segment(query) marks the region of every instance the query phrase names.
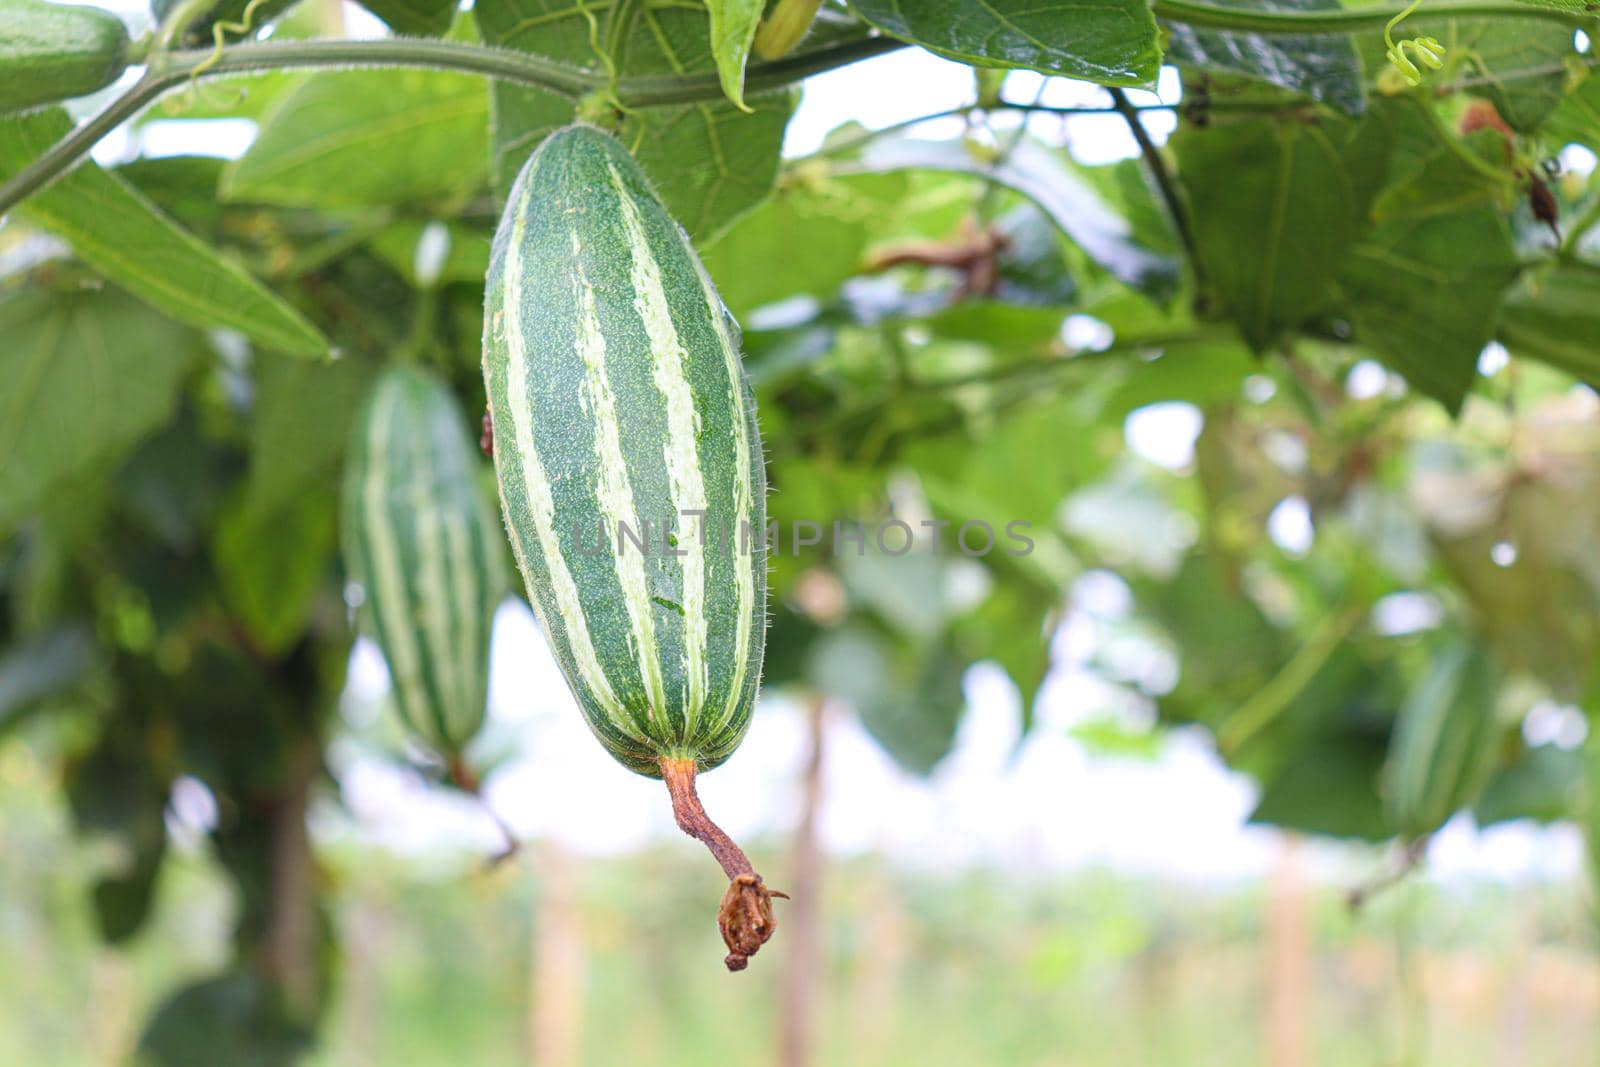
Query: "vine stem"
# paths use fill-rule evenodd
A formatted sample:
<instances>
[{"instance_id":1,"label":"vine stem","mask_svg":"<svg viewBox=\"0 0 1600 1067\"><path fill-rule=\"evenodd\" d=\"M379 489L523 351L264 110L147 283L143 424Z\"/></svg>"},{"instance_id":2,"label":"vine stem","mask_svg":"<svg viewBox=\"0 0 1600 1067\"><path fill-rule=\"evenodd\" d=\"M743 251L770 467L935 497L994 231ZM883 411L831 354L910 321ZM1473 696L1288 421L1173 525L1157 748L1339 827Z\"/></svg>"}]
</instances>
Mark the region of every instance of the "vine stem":
<instances>
[{"instance_id":1,"label":"vine stem","mask_svg":"<svg viewBox=\"0 0 1600 1067\"><path fill-rule=\"evenodd\" d=\"M1267 34L1295 34L1312 35L1337 34L1382 28L1406 9L1404 4L1338 10L1284 11L1253 10L1215 5L1198 0L1154 0L1152 8L1157 18L1203 28L1243 31ZM1517 2L1508 3L1495 0L1464 0L1460 2L1431 5L1425 13L1429 19L1476 17L1501 18L1525 18L1559 22L1578 28L1588 25L1594 16L1556 8Z\"/></svg>"},{"instance_id":2,"label":"vine stem","mask_svg":"<svg viewBox=\"0 0 1600 1067\"><path fill-rule=\"evenodd\" d=\"M687 834L705 844L731 882L718 910L718 925L729 953L724 962L730 972L744 970L749 960L772 935L777 926L771 903L773 897L787 898L787 894L768 889L742 849L706 815L695 788L697 765L693 759L660 757L659 766L670 795L677 825Z\"/></svg>"},{"instance_id":3,"label":"vine stem","mask_svg":"<svg viewBox=\"0 0 1600 1067\"><path fill-rule=\"evenodd\" d=\"M420 68L475 74L576 99L607 84L606 76L515 50L429 39L396 38L375 40L308 40L238 44L221 49L182 50L155 56L145 74L126 91L0 187L0 216L79 163L99 141L170 91L195 80L282 70ZM906 43L882 37L870 37L795 54L773 62L752 65L747 72L746 89L751 94L777 89L818 73L907 47ZM617 85L618 100L627 107L649 107L709 102L722 98L722 89L716 74L677 77L652 76L623 79Z\"/></svg>"},{"instance_id":4,"label":"vine stem","mask_svg":"<svg viewBox=\"0 0 1600 1067\"><path fill-rule=\"evenodd\" d=\"M1139 111L1121 88L1109 87L1113 109L1122 116L1141 152L1185 252L1197 281L1203 285L1203 269L1187 208L1170 170L1144 125Z\"/></svg>"}]
</instances>

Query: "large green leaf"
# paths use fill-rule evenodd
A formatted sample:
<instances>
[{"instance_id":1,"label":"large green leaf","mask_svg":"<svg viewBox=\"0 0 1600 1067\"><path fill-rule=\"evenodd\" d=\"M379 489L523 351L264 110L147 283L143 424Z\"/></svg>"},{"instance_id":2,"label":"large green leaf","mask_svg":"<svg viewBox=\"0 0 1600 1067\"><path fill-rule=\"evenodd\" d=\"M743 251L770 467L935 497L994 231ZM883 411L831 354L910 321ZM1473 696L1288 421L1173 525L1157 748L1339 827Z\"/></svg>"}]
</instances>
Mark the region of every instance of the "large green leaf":
<instances>
[{"instance_id":1,"label":"large green leaf","mask_svg":"<svg viewBox=\"0 0 1600 1067\"><path fill-rule=\"evenodd\" d=\"M458 197L472 193L486 176L488 99L482 78L423 70L334 72L310 78L278 102L265 118L255 144L223 175L222 192L227 199L324 208L356 208Z\"/></svg>"},{"instance_id":2,"label":"large green leaf","mask_svg":"<svg viewBox=\"0 0 1600 1067\"><path fill-rule=\"evenodd\" d=\"M1516 759L1499 770L1489 781L1473 809L1474 819L1480 827L1513 820L1530 818L1545 823L1571 819L1580 814L1580 793L1585 771L1585 758L1581 750L1567 750L1549 744L1521 750Z\"/></svg>"},{"instance_id":3,"label":"large green leaf","mask_svg":"<svg viewBox=\"0 0 1600 1067\"><path fill-rule=\"evenodd\" d=\"M902 170L932 170L976 175L1005 186L1033 201L1090 259L1120 281L1164 300L1176 289L1179 270L1176 260L1140 242L1128 221L1107 204L1089 183L1078 177L1066 160L1031 138L1021 141L999 161L978 160L961 141L942 142L904 138L881 138L866 147L857 166L874 173Z\"/></svg>"},{"instance_id":4,"label":"large green leaf","mask_svg":"<svg viewBox=\"0 0 1600 1067\"><path fill-rule=\"evenodd\" d=\"M1141 86L1153 84L1162 59L1157 26L1144 0L1086 0L1031 3L1026 0L986 0L980 4L958 0L853 0L854 10L885 32L957 61L983 66L1022 68L1110 85Z\"/></svg>"},{"instance_id":5,"label":"large green leaf","mask_svg":"<svg viewBox=\"0 0 1600 1067\"><path fill-rule=\"evenodd\" d=\"M0 735L17 724L40 702L66 689L78 681L93 662L95 651L94 635L83 625L63 624L13 646L0 655Z\"/></svg>"},{"instance_id":6,"label":"large green leaf","mask_svg":"<svg viewBox=\"0 0 1600 1067\"><path fill-rule=\"evenodd\" d=\"M1354 739L1319 741L1288 761L1272 779L1265 783L1259 803L1250 816L1250 822L1269 824L1297 831L1368 840L1382 840L1390 835L1378 789L1383 749Z\"/></svg>"},{"instance_id":7,"label":"large green leaf","mask_svg":"<svg viewBox=\"0 0 1600 1067\"><path fill-rule=\"evenodd\" d=\"M860 271L876 226L905 194L906 180L903 175L833 176L815 185L807 183L785 184L773 197L732 226L702 253L704 262L728 308L738 317L758 307L800 293L827 299L844 280Z\"/></svg>"},{"instance_id":8,"label":"large green leaf","mask_svg":"<svg viewBox=\"0 0 1600 1067\"><path fill-rule=\"evenodd\" d=\"M696 240L707 240L771 193L784 131L794 104L793 93L777 92L750 97L748 114L729 101L635 110L624 114L617 133L638 159L671 212ZM520 49L599 74L607 68L596 48L615 58L619 74L628 76L703 73L717 69L708 14L701 5L645 6L618 28L600 12L551 0L479 0L473 11L485 42ZM496 83L493 89L493 173L498 188L506 191L527 158L548 133L573 121L574 102L553 93ZM627 32L626 40L612 41L611 34Z\"/></svg>"},{"instance_id":9,"label":"large green leaf","mask_svg":"<svg viewBox=\"0 0 1600 1067\"><path fill-rule=\"evenodd\" d=\"M1474 377L1481 350L1494 334L1503 298L1519 267L1506 217L1494 201L1495 186L1461 154L1470 149L1440 141L1414 177L1386 191L1373 208L1379 224L1352 254L1339 281L1347 298L1357 340L1405 377L1412 387L1440 401L1450 412L1458 412Z\"/></svg>"},{"instance_id":10,"label":"large green leaf","mask_svg":"<svg viewBox=\"0 0 1600 1067\"><path fill-rule=\"evenodd\" d=\"M263 976L258 966L229 972L190 984L168 997L156 1010L140 1040L135 1062L140 1067L194 1067L201 1063L225 1063L235 1067L290 1067L305 1060L316 1042L310 1025L291 1016L282 991Z\"/></svg>"},{"instance_id":11,"label":"large green leaf","mask_svg":"<svg viewBox=\"0 0 1600 1067\"><path fill-rule=\"evenodd\" d=\"M1388 125L1378 122L1270 117L1184 128L1172 141L1192 211L1194 236L1204 273L1250 346L1261 351L1333 302L1330 285L1367 222L1367 212L1388 165Z\"/></svg>"},{"instance_id":12,"label":"large green leaf","mask_svg":"<svg viewBox=\"0 0 1600 1067\"><path fill-rule=\"evenodd\" d=\"M1600 300L1600 269L1585 265L1561 267L1514 289L1502 309L1499 336L1514 356L1544 361L1600 388Z\"/></svg>"},{"instance_id":13,"label":"large green leaf","mask_svg":"<svg viewBox=\"0 0 1600 1067\"><path fill-rule=\"evenodd\" d=\"M459 7L457 0L361 0L362 6L380 18L398 34L417 36L439 36L449 29Z\"/></svg>"},{"instance_id":14,"label":"large green leaf","mask_svg":"<svg viewBox=\"0 0 1600 1067\"><path fill-rule=\"evenodd\" d=\"M813 647L809 674L813 686L854 706L867 730L905 771L926 776L951 750L964 706L960 680L967 664L946 644L925 645L890 636L865 623L850 623L824 634Z\"/></svg>"},{"instance_id":15,"label":"large green leaf","mask_svg":"<svg viewBox=\"0 0 1600 1067\"><path fill-rule=\"evenodd\" d=\"M375 371L372 363L351 358L316 364L279 358L260 362L256 371L256 403L250 438L251 462L247 492L249 508L258 513L271 513L284 508L313 486L337 484L336 474L350 437L350 427Z\"/></svg>"},{"instance_id":16,"label":"large green leaf","mask_svg":"<svg viewBox=\"0 0 1600 1067\"><path fill-rule=\"evenodd\" d=\"M1576 143L1588 146L1600 145L1600 78L1592 75L1583 80L1566 95L1549 118L1543 132L1554 144Z\"/></svg>"},{"instance_id":17,"label":"large green leaf","mask_svg":"<svg viewBox=\"0 0 1600 1067\"><path fill-rule=\"evenodd\" d=\"M250 275L172 221L123 180L86 161L69 174L27 200L19 210L26 217L69 241L77 255L111 280L179 320L202 328L233 328L265 347L303 355L326 354L329 344L307 320ZM63 110L54 109L0 119L0 178L16 173L73 127Z\"/></svg>"},{"instance_id":18,"label":"large green leaf","mask_svg":"<svg viewBox=\"0 0 1600 1067\"><path fill-rule=\"evenodd\" d=\"M336 544L336 494L329 483L316 490L289 499L278 509L266 510L243 504L224 513L217 526L212 554L224 597L233 614L242 621L259 649L273 656L287 650L299 636L332 563Z\"/></svg>"},{"instance_id":19,"label":"large green leaf","mask_svg":"<svg viewBox=\"0 0 1600 1067\"><path fill-rule=\"evenodd\" d=\"M0 302L0 455L0 529L29 512L65 480L89 477L170 416L184 375L197 350L188 331L116 290L62 294L36 289L18 292Z\"/></svg>"},{"instance_id":20,"label":"large green leaf","mask_svg":"<svg viewBox=\"0 0 1600 1067\"><path fill-rule=\"evenodd\" d=\"M1302 36L1252 33L1201 29L1180 22L1164 24L1168 32L1168 62L1206 74L1238 75L1305 95L1351 114L1359 114L1365 107L1361 60L1349 38L1335 35ZM1340 10L1339 0L1231 0L1220 5L1250 11L1301 11Z\"/></svg>"}]
</instances>

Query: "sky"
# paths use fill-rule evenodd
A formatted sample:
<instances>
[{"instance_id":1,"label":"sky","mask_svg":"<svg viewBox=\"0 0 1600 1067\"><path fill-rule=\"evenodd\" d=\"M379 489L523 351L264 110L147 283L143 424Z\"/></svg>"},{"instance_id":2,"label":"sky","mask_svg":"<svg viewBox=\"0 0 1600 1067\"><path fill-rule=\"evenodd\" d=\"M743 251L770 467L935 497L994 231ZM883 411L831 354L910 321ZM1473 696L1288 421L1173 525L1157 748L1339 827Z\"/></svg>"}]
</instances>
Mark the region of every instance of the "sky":
<instances>
[{"instance_id":1,"label":"sky","mask_svg":"<svg viewBox=\"0 0 1600 1067\"><path fill-rule=\"evenodd\" d=\"M968 707L953 752L925 782L897 770L844 706L828 709L822 840L835 855L878 852L909 866L943 869L984 863L1018 871L1058 871L1100 866L1135 875L1222 882L1260 877L1269 869L1281 841L1278 832L1245 824L1257 792L1250 780L1226 770L1200 731L1169 734L1153 760L1091 756L1069 731L1090 715L1118 714L1136 726L1149 711L1111 692L1085 666L1127 606L1126 586L1108 572L1092 572L1074 589L1074 608L1055 638L1052 670L1038 701L1035 728L1021 744L1019 694L998 667L980 663L964 680ZM486 782L486 804L520 836L549 836L583 852L609 855L678 836L662 786L617 766L590 735L524 603L509 600L497 617L491 677L491 720L480 750L506 760ZM404 853L491 854L502 840L493 819L475 802L435 787L351 737L333 749L342 803L320 805L314 829L326 839L358 838ZM785 155L805 155L846 120L876 128L970 102L973 87L967 68L909 48L812 78L786 136ZM780 693L763 696L746 742L729 762L700 780L706 809L737 839L784 833L796 817L805 740L802 712ZM1580 868L1583 845L1575 828L1514 825L1479 833L1462 818L1437 835L1430 849L1430 878L1566 879ZM137 136L113 135L95 153L101 161L192 152L236 157L248 147L255 127L245 119L204 124L154 121ZM1125 428L1130 450L1154 463L1179 470L1189 463L1200 414L1188 405L1166 403L1132 413ZM1136 156L1137 148L1118 115L1031 118L1032 131L1091 165ZM386 710L387 675L375 646L363 639L354 657L344 712L356 730ZM1063 105L1103 105L1107 98L1093 86L1014 71L1005 84L1007 99ZM1352 884L1379 871L1385 858L1374 850L1320 845L1311 852L1315 876ZM1307 510L1291 498L1273 514L1272 533L1287 550L1307 548L1314 536ZM210 806L202 785L188 782L175 798L175 818L204 823ZM1154 94L1132 92L1134 103L1177 102L1179 81L1169 67ZM347 2L347 22L359 36L383 32L376 20ZM1144 120L1158 144L1175 128L1172 113L1152 112ZM956 118L919 126L919 136L948 136L961 129ZM101 0L138 20L145 0ZM1569 167L1593 168L1593 155L1565 153Z\"/></svg>"}]
</instances>

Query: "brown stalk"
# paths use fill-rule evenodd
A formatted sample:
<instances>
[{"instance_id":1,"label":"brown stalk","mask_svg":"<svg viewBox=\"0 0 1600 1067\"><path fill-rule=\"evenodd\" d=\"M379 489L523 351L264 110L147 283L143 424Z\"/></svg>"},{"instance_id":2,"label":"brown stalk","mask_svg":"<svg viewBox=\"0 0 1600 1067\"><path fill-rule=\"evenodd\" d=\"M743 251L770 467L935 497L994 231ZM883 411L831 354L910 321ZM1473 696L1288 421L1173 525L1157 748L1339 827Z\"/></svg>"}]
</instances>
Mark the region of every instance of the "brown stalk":
<instances>
[{"instance_id":1,"label":"brown stalk","mask_svg":"<svg viewBox=\"0 0 1600 1067\"><path fill-rule=\"evenodd\" d=\"M661 757L659 765L670 795L677 824L687 834L705 844L731 881L718 910L718 928L730 952L724 962L730 971L744 970L749 960L771 936L777 926L771 903L773 897L787 898L787 894L768 889L742 849L706 815L695 788L696 765L693 760Z\"/></svg>"}]
</instances>

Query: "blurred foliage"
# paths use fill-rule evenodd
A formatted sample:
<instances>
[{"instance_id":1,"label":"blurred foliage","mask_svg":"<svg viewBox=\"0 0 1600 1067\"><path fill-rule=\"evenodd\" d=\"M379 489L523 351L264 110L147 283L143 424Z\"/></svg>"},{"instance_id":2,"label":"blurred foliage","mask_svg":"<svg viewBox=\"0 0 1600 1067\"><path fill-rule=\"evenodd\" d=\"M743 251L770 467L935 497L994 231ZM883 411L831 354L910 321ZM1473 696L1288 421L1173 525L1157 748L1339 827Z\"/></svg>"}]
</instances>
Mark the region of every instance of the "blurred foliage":
<instances>
[{"instance_id":1,"label":"blurred foliage","mask_svg":"<svg viewBox=\"0 0 1600 1067\"><path fill-rule=\"evenodd\" d=\"M1573 819L1600 836L1600 742L1582 740L1600 701L1600 347L1596 179L1545 168L1569 141L1596 146L1594 84L1567 28L1418 18L1447 44L1469 92L1385 95L1361 80L1379 36L1310 38L1177 29L1170 47L1187 80L1178 134L1140 160L1085 167L995 90L943 141L843 127L809 158L779 159L793 93L622 112L620 130L694 238L738 320L762 416L777 527L767 685L815 688L839 700L908 772L934 774L958 735L971 665L996 663L1017 687L1025 730L1068 730L1095 751L1150 752L1150 729L1197 727L1261 787L1255 821L1366 842L1424 836L1460 809L1486 822ZM353 638L332 515L350 422L377 371L403 353L427 363L478 412L482 284L501 180L574 105L554 94L447 73L343 71L227 81L191 101L187 116L254 115L259 136L236 162L175 156L82 167L24 205L0 235L0 729L47 756L49 785L107 862L72 872L107 943L139 946L160 903L179 794L198 782L217 807L207 844L231 892L229 951L161 972L178 990L142 1011L144 1063L291 1063L310 1048L342 958L328 879L305 828ZM1141 2L1094 8L998 6L993 27L962 21L945 2L861 15L948 57L1137 85L1156 71L1159 31ZM481 0L447 32L582 65L603 54L631 75L709 74L717 65L699 6L649 4L619 24L528 0ZM1064 724L1034 714L1074 622L1094 614L1105 636L1080 663L1105 697ZM985 931L946 921L926 936L968 939L924 976L923 1006L975 993L948 961L986 958ZM0 174L13 174L67 126L64 111L0 118ZM1008 962L1046 986L1085 968L1085 947L1044 928ZM371 2L398 31L447 33L439 4ZM1009 40L1008 11L1077 43L1035 53ZM1445 655L1471 655L1484 682L1449 686L1437 680ZM832 9L812 43L859 40L865 26ZM1111 574L1124 603L1095 609L1084 580ZM308 4L276 24L283 41L318 28ZM1105 932L1130 953L1159 942L1159 931ZM609 957L625 988L652 959ZM1138 33L1108 38L1101 20L1130 14ZM965 917L990 914L958 893Z\"/></svg>"}]
</instances>

